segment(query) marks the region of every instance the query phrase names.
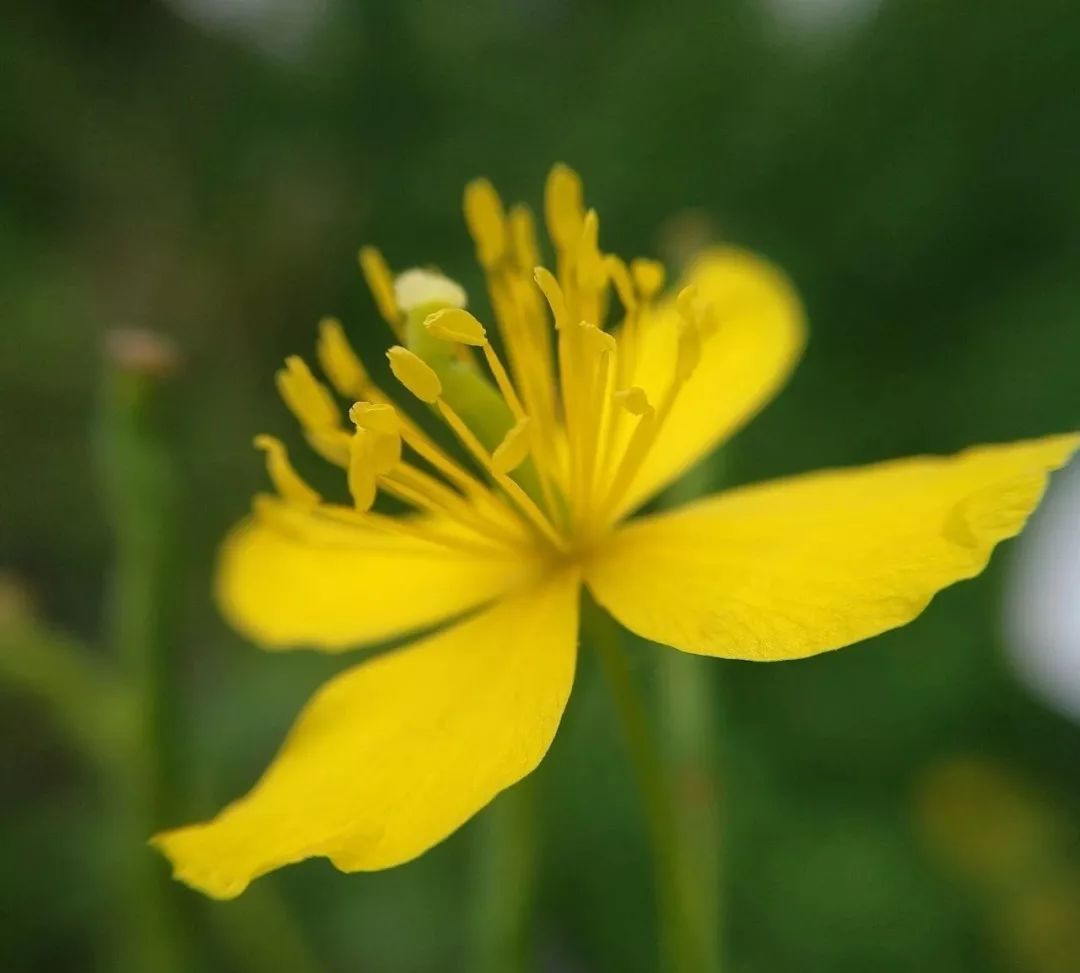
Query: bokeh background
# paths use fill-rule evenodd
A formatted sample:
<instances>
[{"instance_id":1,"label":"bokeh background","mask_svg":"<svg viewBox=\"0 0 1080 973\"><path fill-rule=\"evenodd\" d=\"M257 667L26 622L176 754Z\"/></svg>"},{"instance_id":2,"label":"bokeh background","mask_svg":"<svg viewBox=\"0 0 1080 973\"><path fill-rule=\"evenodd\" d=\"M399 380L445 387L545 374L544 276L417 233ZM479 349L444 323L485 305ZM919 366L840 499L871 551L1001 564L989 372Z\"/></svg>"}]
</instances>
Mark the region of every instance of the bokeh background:
<instances>
[{"instance_id":1,"label":"bokeh background","mask_svg":"<svg viewBox=\"0 0 1080 973\"><path fill-rule=\"evenodd\" d=\"M359 243L378 242L395 266L434 262L480 293L459 206L464 182L486 173L508 197L538 203L547 167L561 158L581 170L608 249L678 261L704 239L730 239L767 254L791 274L807 303L813 340L791 386L697 478L707 486L1076 428L1080 414L1080 6L1071 0L684 0L677 2L254 0L7 0L0 37L0 276L5 351L0 361L4 466L0 608L0 954L5 971L100 970L181 970L405 973L469 969L479 822L416 862L384 874L342 876L320 860L265 878L237 903L210 903L177 886L146 894L166 870L141 843L147 820L171 825L209 814L250 784L311 689L344 662L307 653L265 656L225 628L209 597L215 545L264 481L252 434L296 435L273 391L272 372L287 353L310 351L318 316L334 312L371 356L387 342L354 263ZM985 576L940 595L916 624L841 653L774 667L718 662L707 670L722 715L727 969L734 973L943 971L1061 973L1080 970L1080 742L1076 611L1080 573L1067 574L1080 508L1076 479L1056 490L1028 536L1002 549ZM538 970L645 972L657 969L649 855L639 803L608 695L588 654L561 733L536 779L542 834L535 916ZM143 529L123 514L126 451L101 430L116 404L104 335L125 326L166 335L177 356L153 419L169 450L149 463L165 501L171 618L160 622L174 662L166 672L174 754L154 808L140 807L135 756L103 761L95 738L125 704L80 688L112 673L124 627L115 623L117 541ZM53 692L33 664L59 644L89 667ZM636 673L648 683L655 653L632 645ZM1044 662L1072 650L1072 668Z\"/></svg>"}]
</instances>

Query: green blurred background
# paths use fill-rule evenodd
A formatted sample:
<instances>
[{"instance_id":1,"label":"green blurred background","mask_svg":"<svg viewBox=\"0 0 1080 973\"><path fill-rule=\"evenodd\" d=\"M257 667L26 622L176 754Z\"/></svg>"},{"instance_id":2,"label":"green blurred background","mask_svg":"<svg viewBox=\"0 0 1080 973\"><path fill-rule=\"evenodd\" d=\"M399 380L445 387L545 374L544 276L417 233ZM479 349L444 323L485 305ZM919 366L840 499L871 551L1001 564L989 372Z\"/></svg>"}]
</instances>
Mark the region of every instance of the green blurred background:
<instances>
[{"instance_id":1,"label":"green blurred background","mask_svg":"<svg viewBox=\"0 0 1080 973\"><path fill-rule=\"evenodd\" d=\"M178 568L169 583L177 663L168 680L178 747L167 800L140 818L119 771L87 757L89 731L9 673L0 682L0 954L4 971L132 970L132 939L174 936L188 970L405 972L467 970L480 821L413 864L386 873L344 876L319 860L265 878L237 903L212 903L171 885L163 904L132 893L131 874L166 871L141 844L141 820L172 825L211 813L252 782L309 692L344 662L307 653L265 656L225 628L209 597L215 545L265 479L250 437L261 430L298 442L271 378L285 354L311 351L318 316L337 313L369 357L388 342L354 264L358 244L376 241L396 267L433 262L480 292L459 207L464 182L486 173L509 198L537 203L549 164L563 159L582 171L609 250L677 259L700 238L727 238L769 255L792 275L810 310L812 344L791 385L702 478L734 482L1069 429L1080 421L1080 11L1074 0L726 0L677 2L253 0L7 0L1 34L0 279L6 340L2 375L4 653L12 657L46 632L86 642L72 650L95 664L116 652L109 602L116 545L99 468L105 333L117 327L147 328L172 338L182 359L163 391L160 425L172 439ZM1017 682L1003 652L1002 600L1015 550L1005 547L982 578L941 595L915 625L841 653L777 667L718 662L709 669L722 713L727 969L734 972L1080 971L1080 728L1036 702ZM634 973L657 970L649 854L639 802L608 696L588 652L562 731L536 778L542 833L535 929L539 970ZM654 651L631 645L636 674L651 679Z\"/></svg>"}]
</instances>

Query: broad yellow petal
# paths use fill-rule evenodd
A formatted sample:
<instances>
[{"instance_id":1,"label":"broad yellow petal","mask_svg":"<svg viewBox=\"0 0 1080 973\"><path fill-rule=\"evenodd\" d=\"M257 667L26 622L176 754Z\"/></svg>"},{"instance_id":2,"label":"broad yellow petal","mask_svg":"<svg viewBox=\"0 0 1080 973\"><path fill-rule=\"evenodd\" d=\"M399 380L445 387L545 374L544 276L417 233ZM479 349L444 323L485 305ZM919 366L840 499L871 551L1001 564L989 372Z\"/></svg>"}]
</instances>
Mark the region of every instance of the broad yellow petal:
<instances>
[{"instance_id":1,"label":"broad yellow petal","mask_svg":"<svg viewBox=\"0 0 1080 973\"><path fill-rule=\"evenodd\" d=\"M703 342L701 361L680 392L662 434L636 476L620 509L631 511L676 478L696 460L736 432L778 392L796 364L806 340L803 310L789 282L779 271L758 257L733 248L714 249L699 257L680 286L693 285L700 301L714 308L716 330ZM641 386L654 404L662 401L675 369L678 326L674 300L669 300L641 322L641 345L636 357L634 384Z\"/></svg>"},{"instance_id":2,"label":"broad yellow petal","mask_svg":"<svg viewBox=\"0 0 1080 973\"><path fill-rule=\"evenodd\" d=\"M315 856L327 856L343 872L382 869L408 861L449 835L501 791L534 770L550 745L572 686L576 653L579 578L566 572L503 601L457 626L349 669L325 684L305 708L273 763L253 789L211 821L158 835L153 841L173 863L176 877L212 896L226 899L240 894L252 879L281 866Z\"/></svg>"},{"instance_id":3,"label":"broad yellow petal","mask_svg":"<svg viewBox=\"0 0 1080 973\"><path fill-rule=\"evenodd\" d=\"M317 514L280 506L272 515L255 516L239 524L223 543L216 580L217 600L229 623L265 648L309 647L337 651L421 629L483 604L526 580L532 565L520 557L449 549L412 538L328 522Z\"/></svg>"},{"instance_id":4,"label":"broad yellow petal","mask_svg":"<svg viewBox=\"0 0 1080 973\"><path fill-rule=\"evenodd\" d=\"M1017 534L1042 495L1049 472L1062 466L1080 443L1080 436L1068 435L1003 445L971 448L955 456L910 458L857 469L823 472L718 494L673 512L635 522L615 533L587 570L586 580L598 601L626 627L647 638L698 654L767 661L800 657L838 648L906 623L919 614L938 590L981 572L997 542Z\"/></svg>"}]
</instances>

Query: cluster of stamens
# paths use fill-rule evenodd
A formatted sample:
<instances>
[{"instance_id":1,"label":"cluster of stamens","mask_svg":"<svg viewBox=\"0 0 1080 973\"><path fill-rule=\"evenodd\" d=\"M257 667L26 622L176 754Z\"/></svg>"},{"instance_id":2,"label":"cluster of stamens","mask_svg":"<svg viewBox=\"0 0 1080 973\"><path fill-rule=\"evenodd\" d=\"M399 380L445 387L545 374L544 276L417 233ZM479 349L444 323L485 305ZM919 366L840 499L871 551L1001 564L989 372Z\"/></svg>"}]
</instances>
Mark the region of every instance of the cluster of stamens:
<instances>
[{"instance_id":1,"label":"cluster of stamens","mask_svg":"<svg viewBox=\"0 0 1080 973\"><path fill-rule=\"evenodd\" d=\"M700 358L702 342L715 330L714 315L689 288L678 294L674 315L648 315L664 283L664 269L652 260L625 261L600 251L597 214L583 209L581 181L571 169L557 165L547 181L544 213L555 255L555 273L541 266L532 213L521 204L506 211L491 183L478 179L465 189L465 217L482 267L505 364L480 321L465 309L465 293L452 281L431 271L409 270L395 278L379 252L369 246L360 251L360 264L379 311L399 341L387 353L391 373L404 388L438 417L457 443L446 449L373 382L334 318L321 321L316 356L332 388L351 405L346 414L331 391L298 356L289 358L277 377L279 391L317 454L345 470L352 506L327 502L292 468L283 444L269 436L256 437L279 497L258 502L263 515L282 518L295 509L362 530L403 534L449 549L510 553L539 548L556 556L579 555L613 526L623 512L626 495ZM666 388L648 391L636 382L644 326L677 328L674 367ZM406 504L415 514L391 517L373 509L380 491ZM622 311L613 330L604 330L613 296Z\"/></svg>"}]
</instances>

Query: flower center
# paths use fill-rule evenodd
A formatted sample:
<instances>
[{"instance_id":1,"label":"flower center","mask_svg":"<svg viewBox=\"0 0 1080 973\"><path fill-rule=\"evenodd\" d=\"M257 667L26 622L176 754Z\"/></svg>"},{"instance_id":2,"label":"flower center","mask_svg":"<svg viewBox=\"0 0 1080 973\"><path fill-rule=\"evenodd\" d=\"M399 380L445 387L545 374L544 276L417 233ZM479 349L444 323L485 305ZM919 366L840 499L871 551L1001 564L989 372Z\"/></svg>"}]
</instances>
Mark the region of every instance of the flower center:
<instances>
[{"instance_id":1,"label":"flower center","mask_svg":"<svg viewBox=\"0 0 1080 973\"><path fill-rule=\"evenodd\" d=\"M546 222L555 254L554 273L541 265L531 212L520 204L507 212L491 184L479 179L465 189L465 216L486 281L500 351L482 323L468 309L465 291L451 279L431 270L411 269L394 277L377 249L364 247L359 261L378 308L399 341L387 353L391 372L404 389L441 421L456 443L446 449L373 382L333 318L321 322L317 353L323 370L338 394L353 402L346 421L333 395L297 356L277 375L280 392L317 453L345 470L353 506L327 504L291 467L283 445L267 436L256 441L266 452L268 470L283 503L362 528L402 533L451 548L515 550L557 558L580 558L624 516L627 496L654 443L661 436L677 397L700 359L702 342L715 330L714 314L687 288L665 314L652 313L664 280L663 267L651 260L624 261L600 250L598 215L584 209L580 179L567 167L557 166L549 176L545 199ZM666 345L675 351L666 387L645 389L638 381L651 327L674 329ZM412 507L413 515L391 517L373 510L380 491Z\"/></svg>"}]
</instances>

